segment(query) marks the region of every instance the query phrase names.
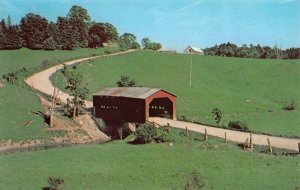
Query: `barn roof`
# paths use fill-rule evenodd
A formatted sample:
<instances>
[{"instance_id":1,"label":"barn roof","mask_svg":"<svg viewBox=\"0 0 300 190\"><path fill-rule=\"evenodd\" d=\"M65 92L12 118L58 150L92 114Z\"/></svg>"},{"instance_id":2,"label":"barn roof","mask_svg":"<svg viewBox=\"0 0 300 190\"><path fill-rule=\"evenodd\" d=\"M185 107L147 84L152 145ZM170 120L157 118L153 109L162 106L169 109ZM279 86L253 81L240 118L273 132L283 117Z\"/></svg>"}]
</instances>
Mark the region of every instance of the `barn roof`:
<instances>
[{"instance_id":1,"label":"barn roof","mask_svg":"<svg viewBox=\"0 0 300 190\"><path fill-rule=\"evenodd\" d=\"M189 46L190 48L197 52L203 53L203 50L197 47Z\"/></svg>"},{"instance_id":2,"label":"barn roof","mask_svg":"<svg viewBox=\"0 0 300 190\"><path fill-rule=\"evenodd\" d=\"M93 95L98 96L108 96L125 97L141 99L145 99L157 92L161 90L165 91L165 92L174 96L176 96L166 91L160 88L156 88L138 87L114 87L110 88L105 88L100 91L93 94Z\"/></svg>"}]
</instances>

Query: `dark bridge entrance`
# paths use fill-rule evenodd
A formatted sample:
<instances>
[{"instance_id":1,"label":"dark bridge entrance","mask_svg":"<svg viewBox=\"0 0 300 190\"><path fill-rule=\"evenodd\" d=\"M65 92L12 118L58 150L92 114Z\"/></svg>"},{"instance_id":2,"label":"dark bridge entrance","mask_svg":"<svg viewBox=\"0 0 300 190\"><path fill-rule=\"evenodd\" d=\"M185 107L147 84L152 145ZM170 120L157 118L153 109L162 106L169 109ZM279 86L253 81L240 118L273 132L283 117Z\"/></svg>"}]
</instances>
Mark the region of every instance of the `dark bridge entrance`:
<instances>
[{"instance_id":1,"label":"dark bridge entrance","mask_svg":"<svg viewBox=\"0 0 300 190\"><path fill-rule=\"evenodd\" d=\"M172 101L165 97L166 98L154 98L149 105L149 116L152 117L158 117L173 118L173 105Z\"/></svg>"}]
</instances>

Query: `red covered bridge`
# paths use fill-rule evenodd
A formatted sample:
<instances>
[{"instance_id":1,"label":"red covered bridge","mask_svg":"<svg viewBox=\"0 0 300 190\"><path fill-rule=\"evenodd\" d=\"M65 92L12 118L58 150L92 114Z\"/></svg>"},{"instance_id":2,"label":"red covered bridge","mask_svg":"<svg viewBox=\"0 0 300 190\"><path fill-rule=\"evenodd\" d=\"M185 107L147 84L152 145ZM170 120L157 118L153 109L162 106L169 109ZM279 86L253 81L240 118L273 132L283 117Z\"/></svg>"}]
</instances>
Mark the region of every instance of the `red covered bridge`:
<instances>
[{"instance_id":1,"label":"red covered bridge","mask_svg":"<svg viewBox=\"0 0 300 190\"><path fill-rule=\"evenodd\" d=\"M143 123L148 120L149 117L168 117L176 120L176 95L168 92L163 89L157 88L135 87L116 87L114 88L106 88L98 92L93 95L94 114L96 118L101 118L107 121L122 121L136 123Z\"/></svg>"}]
</instances>

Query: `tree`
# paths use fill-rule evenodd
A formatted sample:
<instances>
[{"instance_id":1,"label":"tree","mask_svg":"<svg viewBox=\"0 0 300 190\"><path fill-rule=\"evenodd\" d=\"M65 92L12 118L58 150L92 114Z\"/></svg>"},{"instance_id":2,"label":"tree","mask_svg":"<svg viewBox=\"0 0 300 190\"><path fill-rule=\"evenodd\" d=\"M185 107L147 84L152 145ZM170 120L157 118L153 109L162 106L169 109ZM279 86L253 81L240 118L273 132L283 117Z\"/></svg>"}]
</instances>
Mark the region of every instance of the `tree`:
<instances>
[{"instance_id":1,"label":"tree","mask_svg":"<svg viewBox=\"0 0 300 190\"><path fill-rule=\"evenodd\" d=\"M215 119L217 124L219 125L220 122L222 118L222 114L220 110L218 108L214 108L212 111L213 116L214 114L214 119Z\"/></svg>"},{"instance_id":2,"label":"tree","mask_svg":"<svg viewBox=\"0 0 300 190\"><path fill-rule=\"evenodd\" d=\"M16 24L15 26L11 25L12 26L9 26L7 31L6 38L5 49L18 49L22 48L22 39L20 33L19 28Z\"/></svg>"},{"instance_id":3,"label":"tree","mask_svg":"<svg viewBox=\"0 0 300 190\"><path fill-rule=\"evenodd\" d=\"M60 88L56 87L56 81L57 77L55 77L54 86L52 97L51 105L50 109L49 124L50 127L53 127L53 117L55 108L58 100L59 89ZM57 70L56 71L57 73Z\"/></svg>"},{"instance_id":4,"label":"tree","mask_svg":"<svg viewBox=\"0 0 300 190\"><path fill-rule=\"evenodd\" d=\"M112 24L108 23L96 23L91 26L88 33L89 35L89 47L96 48L94 47L99 47L103 46L103 43L106 43L110 41L113 42L117 41L118 37L118 33L117 30Z\"/></svg>"},{"instance_id":5,"label":"tree","mask_svg":"<svg viewBox=\"0 0 300 190\"><path fill-rule=\"evenodd\" d=\"M70 90L70 95L72 95L73 96L71 100L68 100L67 107L67 113L72 116L73 120L75 117L79 115L79 111L83 109L85 104L85 100L87 97L89 93L89 89L83 83L83 78L82 74L76 71L76 67L72 67L71 69L66 66L63 67L65 68L61 71L65 77L67 81L66 84L66 89Z\"/></svg>"},{"instance_id":6,"label":"tree","mask_svg":"<svg viewBox=\"0 0 300 190\"><path fill-rule=\"evenodd\" d=\"M130 77L126 75L122 75L121 78L117 83L118 87L136 87L137 85L137 81L136 83L135 79L130 79Z\"/></svg>"},{"instance_id":7,"label":"tree","mask_svg":"<svg viewBox=\"0 0 300 190\"><path fill-rule=\"evenodd\" d=\"M136 38L133 34L129 33L124 33L121 37L120 35L119 41L119 45L122 50L131 49L136 49L140 48L140 45L136 42Z\"/></svg>"},{"instance_id":8,"label":"tree","mask_svg":"<svg viewBox=\"0 0 300 190\"><path fill-rule=\"evenodd\" d=\"M143 49L158 50L162 48L162 45L160 43L152 42L151 42L149 38L144 38L143 37L142 42Z\"/></svg>"},{"instance_id":9,"label":"tree","mask_svg":"<svg viewBox=\"0 0 300 190\"><path fill-rule=\"evenodd\" d=\"M12 24L11 18L8 14L7 21L7 28L8 28L13 25Z\"/></svg>"},{"instance_id":10,"label":"tree","mask_svg":"<svg viewBox=\"0 0 300 190\"><path fill-rule=\"evenodd\" d=\"M58 29L58 40L57 38L58 46L61 48L59 49L68 50L72 50L76 48L77 47L76 32L74 32L72 26L67 18L63 17L58 17L57 21Z\"/></svg>"},{"instance_id":11,"label":"tree","mask_svg":"<svg viewBox=\"0 0 300 190\"><path fill-rule=\"evenodd\" d=\"M90 21L90 17L87 10L80 6L76 5L74 5L69 11L66 18L69 20L69 24L70 24L73 30L75 39L79 47L88 47L88 22Z\"/></svg>"},{"instance_id":12,"label":"tree","mask_svg":"<svg viewBox=\"0 0 300 190\"><path fill-rule=\"evenodd\" d=\"M5 22L5 21L3 18L0 23L0 49L5 49L6 45L6 41L7 29Z\"/></svg>"},{"instance_id":13,"label":"tree","mask_svg":"<svg viewBox=\"0 0 300 190\"><path fill-rule=\"evenodd\" d=\"M24 43L24 46L31 49L43 49L44 43L44 42L48 37L47 29L48 25L48 21L44 18L39 15L33 14L34 13L30 13L21 19L21 30Z\"/></svg>"},{"instance_id":14,"label":"tree","mask_svg":"<svg viewBox=\"0 0 300 190\"><path fill-rule=\"evenodd\" d=\"M149 38L143 38L142 41L142 45L143 49L147 49L148 46L151 42Z\"/></svg>"}]
</instances>

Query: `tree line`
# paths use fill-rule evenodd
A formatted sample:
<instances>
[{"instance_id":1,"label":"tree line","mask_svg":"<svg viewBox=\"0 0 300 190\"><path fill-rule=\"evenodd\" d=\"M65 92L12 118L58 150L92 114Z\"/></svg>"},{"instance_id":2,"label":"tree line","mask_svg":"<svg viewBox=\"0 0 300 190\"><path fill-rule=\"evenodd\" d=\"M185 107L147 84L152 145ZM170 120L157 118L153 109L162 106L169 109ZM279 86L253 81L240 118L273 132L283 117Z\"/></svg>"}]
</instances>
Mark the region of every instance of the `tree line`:
<instances>
[{"instance_id":1,"label":"tree line","mask_svg":"<svg viewBox=\"0 0 300 190\"><path fill-rule=\"evenodd\" d=\"M86 48L88 47L93 48L102 47L108 44L119 44L120 48L123 50L127 49L140 48L140 45L136 41L134 34L128 33L124 33L123 35L119 36L117 29L111 24L92 21L86 9L80 6L74 5L69 11L67 15L64 17L59 16L56 22L49 21L45 18L37 14L29 13L21 19L20 24L12 25L10 16L6 19L2 19L0 23L0 49L18 49L25 47L31 49L58 50L72 50L78 48Z\"/></svg>"},{"instance_id":2,"label":"tree line","mask_svg":"<svg viewBox=\"0 0 300 190\"><path fill-rule=\"evenodd\" d=\"M250 44L248 47L245 43L240 47L232 43L228 42L229 43L223 43L219 45L215 45L215 46L204 49L205 56L206 55L219 56L230 57L251 58L272 59L299 59L300 57L300 48L291 48L284 50L281 49L275 46L274 48L267 46L254 45Z\"/></svg>"}]
</instances>

